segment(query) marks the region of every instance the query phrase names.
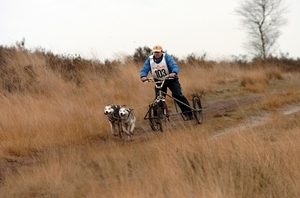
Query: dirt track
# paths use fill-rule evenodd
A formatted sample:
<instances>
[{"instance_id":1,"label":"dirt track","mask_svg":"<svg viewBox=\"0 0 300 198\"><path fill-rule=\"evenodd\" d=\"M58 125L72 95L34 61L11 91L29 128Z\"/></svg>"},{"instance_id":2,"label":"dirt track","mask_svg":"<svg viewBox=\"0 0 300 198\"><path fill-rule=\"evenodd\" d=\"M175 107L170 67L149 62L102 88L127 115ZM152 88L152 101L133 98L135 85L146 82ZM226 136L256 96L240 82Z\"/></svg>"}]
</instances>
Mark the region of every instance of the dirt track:
<instances>
[{"instance_id":1,"label":"dirt track","mask_svg":"<svg viewBox=\"0 0 300 198\"><path fill-rule=\"evenodd\" d=\"M215 117L219 117L225 115L229 111L233 111L240 107L248 105L252 103L261 98L261 95L246 95L244 96L232 97L232 98L216 100L208 102L203 102L202 100L203 116L204 122ZM136 126L135 131L136 136L140 138L146 134L144 133L151 131L150 126L149 127L148 122L145 121L140 125ZM187 122L183 121L183 119L179 115L175 116L171 116L170 120L172 121L167 125L175 128L188 124ZM187 121L190 122L192 121Z\"/></svg>"}]
</instances>

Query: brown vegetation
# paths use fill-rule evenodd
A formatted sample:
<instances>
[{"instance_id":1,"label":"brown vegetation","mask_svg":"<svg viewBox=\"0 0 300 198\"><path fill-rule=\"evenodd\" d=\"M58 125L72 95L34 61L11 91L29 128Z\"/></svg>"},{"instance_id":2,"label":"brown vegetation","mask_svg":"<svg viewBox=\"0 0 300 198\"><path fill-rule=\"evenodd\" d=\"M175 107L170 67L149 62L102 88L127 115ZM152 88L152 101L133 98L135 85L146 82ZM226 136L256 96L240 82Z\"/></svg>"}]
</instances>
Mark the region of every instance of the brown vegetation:
<instances>
[{"instance_id":1,"label":"brown vegetation","mask_svg":"<svg viewBox=\"0 0 300 198\"><path fill-rule=\"evenodd\" d=\"M96 60L86 60L79 57L70 57L58 56L43 50L32 52L16 47L0 47L0 179L0 197L281 197L299 197L300 193L300 147L298 143L300 124L298 110L288 114L281 113L281 109L288 105L292 108L298 107L300 100L299 85L300 87L299 60L274 59L251 63L221 62L206 61L202 58L198 59L193 56L186 60L179 60L181 68L179 75L184 94L190 99L193 93L200 93L204 109L204 123L200 125L189 123L175 122L162 133L152 132L143 117L149 103L153 98L153 85L140 83L139 74L141 63L137 64L129 57L119 60L102 63ZM103 108L106 103L115 103L133 108L137 117L136 138L132 141L124 142L111 135L107 120L103 113ZM260 122L253 125L245 125L254 118Z\"/></svg>"}]
</instances>

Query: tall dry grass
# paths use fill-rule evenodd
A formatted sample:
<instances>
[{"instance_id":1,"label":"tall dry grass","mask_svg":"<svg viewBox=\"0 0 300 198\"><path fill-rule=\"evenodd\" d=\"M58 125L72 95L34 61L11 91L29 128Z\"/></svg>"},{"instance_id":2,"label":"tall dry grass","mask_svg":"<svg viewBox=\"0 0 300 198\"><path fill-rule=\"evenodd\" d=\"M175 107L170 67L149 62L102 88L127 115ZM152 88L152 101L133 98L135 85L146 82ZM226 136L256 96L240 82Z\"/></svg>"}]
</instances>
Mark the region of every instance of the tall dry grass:
<instances>
[{"instance_id":1,"label":"tall dry grass","mask_svg":"<svg viewBox=\"0 0 300 198\"><path fill-rule=\"evenodd\" d=\"M207 66L197 63L182 65L179 77L184 93L189 99L192 93L202 94L202 100L204 105L213 100L241 95L262 94L262 99L249 107L236 110L230 117L212 118L206 121L201 125L181 126L158 133L146 132L144 138L128 142L123 142L112 136L106 118L103 114L103 106L108 103L121 104L133 108L137 118L137 127L145 124L143 118L148 104L153 98L153 85L140 83L139 72L141 66L127 59L122 62L114 62L108 66L95 61L62 59L45 52L30 52L15 48L11 49L1 48L0 143L0 197L300 197L300 169L298 165L300 161L299 130L299 112L289 115L275 113L277 109L287 104L299 104L299 90L300 80L298 72L287 72L277 67L264 67L244 68L228 62L214 63ZM254 128L235 128L241 119L245 120L254 115L261 115L265 110L271 113L269 120ZM227 127L231 127L231 133L222 133ZM216 131L222 134L214 136Z\"/></svg>"}]
</instances>

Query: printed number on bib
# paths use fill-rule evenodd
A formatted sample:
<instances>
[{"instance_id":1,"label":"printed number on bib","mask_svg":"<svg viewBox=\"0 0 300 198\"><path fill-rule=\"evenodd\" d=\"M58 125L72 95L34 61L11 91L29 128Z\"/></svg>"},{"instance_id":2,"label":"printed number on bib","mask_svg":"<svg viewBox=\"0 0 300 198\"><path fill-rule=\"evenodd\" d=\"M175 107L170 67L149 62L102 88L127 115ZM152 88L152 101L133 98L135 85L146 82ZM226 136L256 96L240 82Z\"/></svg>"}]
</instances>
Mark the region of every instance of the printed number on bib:
<instances>
[{"instance_id":1,"label":"printed number on bib","mask_svg":"<svg viewBox=\"0 0 300 198\"><path fill-rule=\"evenodd\" d=\"M156 73L157 78L161 78L165 76L167 76L166 70L164 69L160 69L162 70L155 70L155 75Z\"/></svg>"}]
</instances>

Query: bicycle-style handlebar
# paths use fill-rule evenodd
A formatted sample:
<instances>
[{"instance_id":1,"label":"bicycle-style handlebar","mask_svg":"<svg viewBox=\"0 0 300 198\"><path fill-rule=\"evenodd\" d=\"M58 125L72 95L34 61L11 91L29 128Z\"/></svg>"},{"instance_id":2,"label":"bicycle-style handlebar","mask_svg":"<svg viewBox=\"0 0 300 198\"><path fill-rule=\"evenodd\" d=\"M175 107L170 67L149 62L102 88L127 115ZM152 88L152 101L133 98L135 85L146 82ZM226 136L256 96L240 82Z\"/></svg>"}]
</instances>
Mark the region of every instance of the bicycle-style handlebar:
<instances>
[{"instance_id":1,"label":"bicycle-style handlebar","mask_svg":"<svg viewBox=\"0 0 300 198\"><path fill-rule=\"evenodd\" d=\"M151 78L147 78L144 82L144 83L151 82L155 83L156 88L160 89L161 88L162 88L165 81L167 80L171 80L175 79L173 77L169 77L169 75L168 75L164 77L163 76L163 80L159 80L152 77Z\"/></svg>"}]
</instances>

